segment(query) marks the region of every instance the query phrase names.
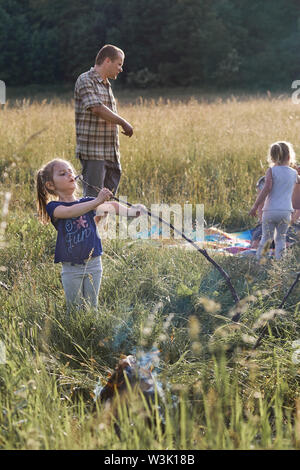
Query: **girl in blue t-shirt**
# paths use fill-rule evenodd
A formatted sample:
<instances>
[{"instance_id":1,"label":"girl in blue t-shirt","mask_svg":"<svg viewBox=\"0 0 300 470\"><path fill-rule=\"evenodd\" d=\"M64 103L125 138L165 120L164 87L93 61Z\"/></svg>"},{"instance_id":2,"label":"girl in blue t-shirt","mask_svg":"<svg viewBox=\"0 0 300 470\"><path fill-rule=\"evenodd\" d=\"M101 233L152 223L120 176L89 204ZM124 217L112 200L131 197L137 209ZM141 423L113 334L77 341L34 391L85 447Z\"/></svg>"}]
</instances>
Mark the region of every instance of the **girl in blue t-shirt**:
<instances>
[{"instance_id":1,"label":"girl in blue t-shirt","mask_svg":"<svg viewBox=\"0 0 300 470\"><path fill-rule=\"evenodd\" d=\"M101 204L101 213L112 213L132 217L138 217L146 207L137 203L129 209L115 201L105 202L113 196L110 190L103 188L95 198L88 197L79 199L75 197L77 187L73 167L69 162L59 159L55 159L43 166L37 173L37 200L39 217L42 223L52 222L58 233L55 251L55 263L62 262L62 281L68 307L74 304L81 305L86 302L93 307L97 306L102 273L101 257L102 251L102 243L95 223L96 209Z\"/></svg>"}]
</instances>

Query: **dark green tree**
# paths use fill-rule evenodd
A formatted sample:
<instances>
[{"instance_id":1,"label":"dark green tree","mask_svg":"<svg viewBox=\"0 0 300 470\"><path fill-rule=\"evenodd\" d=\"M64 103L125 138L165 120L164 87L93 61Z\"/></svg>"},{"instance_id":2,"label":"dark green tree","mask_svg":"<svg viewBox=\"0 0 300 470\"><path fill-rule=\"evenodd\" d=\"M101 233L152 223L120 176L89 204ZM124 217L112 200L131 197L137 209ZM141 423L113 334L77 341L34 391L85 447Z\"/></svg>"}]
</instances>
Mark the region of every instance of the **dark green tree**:
<instances>
[{"instance_id":1,"label":"dark green tree","mask_svg":"<svg viewBox=\"0 0 300 470\"><path fill-rule=\"evenodd\" d=\"M126 55L124 71L118 82L135 86L172 85L187 85L234 86L263 88L275 86L290 86L291 81L300 78L300 65L298 47L300 36L300 0L212 0L6 0L0 0L0 78L11 85L25 85L29 83L53 83L74 82L78 75L92 66L98 50L106 43L112 43L122 48Z\"/></svg>"}]
</instances>

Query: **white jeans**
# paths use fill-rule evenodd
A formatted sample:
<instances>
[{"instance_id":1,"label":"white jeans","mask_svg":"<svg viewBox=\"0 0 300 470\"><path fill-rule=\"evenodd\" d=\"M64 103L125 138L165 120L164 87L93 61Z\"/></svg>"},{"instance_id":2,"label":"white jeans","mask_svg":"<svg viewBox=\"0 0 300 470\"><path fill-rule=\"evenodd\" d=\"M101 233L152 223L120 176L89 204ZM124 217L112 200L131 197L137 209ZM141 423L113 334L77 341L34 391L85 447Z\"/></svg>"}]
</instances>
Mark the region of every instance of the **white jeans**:
<instances>
[{"instance_id":1,"label":"white jeans","mask_svg":"<svg viewBox=\"0 0 300 470\"><path fill-rule=\"evenodd\" d=\"M102 274L101 256L100 256L89 259L85 264L79 264L71 265L71 263L62 263L62 269L61 276L65 294L67 306L70 307L75 304L80 307L87 303L93 307L97 307Z\"/></svg>"},{"instance_id":2,"label":"white jeans","mask_svg":"<svg viewBox=\"0 0 300 470\"><path fill-rule=\"evenodd\" d=\"M275 257L277 260L280 259L286 248L286 235L291 218L291 211L277 211L273 210L271 211L263 211L262 224L262 237L257 250L256 255L257 259L260 259L262 250L268 241L272 241L274 238L275 246ZM275 239L274 236L274 231L275 233Z\"/></svg>"}]
</instances>

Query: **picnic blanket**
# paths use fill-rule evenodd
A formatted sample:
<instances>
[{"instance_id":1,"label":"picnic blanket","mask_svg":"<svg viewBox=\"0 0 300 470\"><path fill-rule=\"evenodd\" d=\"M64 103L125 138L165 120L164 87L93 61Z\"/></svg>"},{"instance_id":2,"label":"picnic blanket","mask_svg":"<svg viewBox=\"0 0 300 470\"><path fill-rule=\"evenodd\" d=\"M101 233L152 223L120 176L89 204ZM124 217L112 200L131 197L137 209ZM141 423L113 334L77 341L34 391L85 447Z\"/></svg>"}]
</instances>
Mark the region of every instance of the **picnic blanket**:
<instances>
[{"instance_id":1,"label":"picnic blanket","mask_svg":"<svg viewBox=\"0 0 300 470\"><path fill-rule=\"evenodd\" d=\"M204 238L203 247L221 252L226 252L234 255L249 250L253 251L255 253L256 250L251 250L252 233L253 229L248 230L239 232L228 233L212 226L211 228L204 229Z\"/></svg>"},{"instance_id":2,"label":"picnic blanket","mask_svg":"<svg viewBox=\"0 0 300 470\"><path fill-rule=\"evenodd\" d=\"M261 233L261 225L242 231L230 233L224 231L216 227L204 228L204 240L198 240L196 230L186 236L203 248L220 253L231 255L240 255L242 256L255 255L256 250L251 246L254 240L260 241ZM291 245L300 239L300 224L294 224L289 229L287 236L287 245ZM153 225L147 234L141 232L137 234L137 238L145 239L146 238L150 239L154 236L156 240L162 235L162 231L160 227ZM187 242L183 239L166 239L161 242L170 247L176 246L193 249L192 245ZM270 257L273 254L274 250L271 246L269 252Z\"/></svg>"}]
</instances>

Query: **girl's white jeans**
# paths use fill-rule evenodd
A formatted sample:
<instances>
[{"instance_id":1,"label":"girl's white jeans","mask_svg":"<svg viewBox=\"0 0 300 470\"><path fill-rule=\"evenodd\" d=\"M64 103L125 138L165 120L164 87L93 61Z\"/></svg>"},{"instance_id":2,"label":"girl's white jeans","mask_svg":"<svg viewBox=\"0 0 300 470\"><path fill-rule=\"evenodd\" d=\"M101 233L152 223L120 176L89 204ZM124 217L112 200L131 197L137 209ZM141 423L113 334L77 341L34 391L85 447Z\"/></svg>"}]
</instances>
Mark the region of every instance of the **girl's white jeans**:
<instances>
[{"instance_id":1,"label":"girl's white jeans","mask_svg":"<svg viewBox=\"0 0 300 470\"><path fill-rule=\"evenodd\" d=\"M99 256L86 260L85 264L77 264L73 265L67 262L62 263L62 267L61 276L66 299L67 306L70 307L73 305L82 306L88 304L93 307L97 307L98 303L98 295L99 293L102 275L102 271L101 256Z\"/></svg>"},{"instance_id":2,"label":"girl's white jeans","mask_svg":"<svg viewBox=\"0 0 300 470\"><path fill-rule=\"evenodd\" d=\"M275 243L275 257L277 260L280 259L286 248L286 235L291 218L291 211L279 211L272 210L268 211L263 211L262 222L262 237L257 250L256 255L257 259L260 259L262 251L264 247L268 241L272 242L273 238ZM274 231L275 233L275 239L274 236Z\"/></svg>"}]
</instances>

